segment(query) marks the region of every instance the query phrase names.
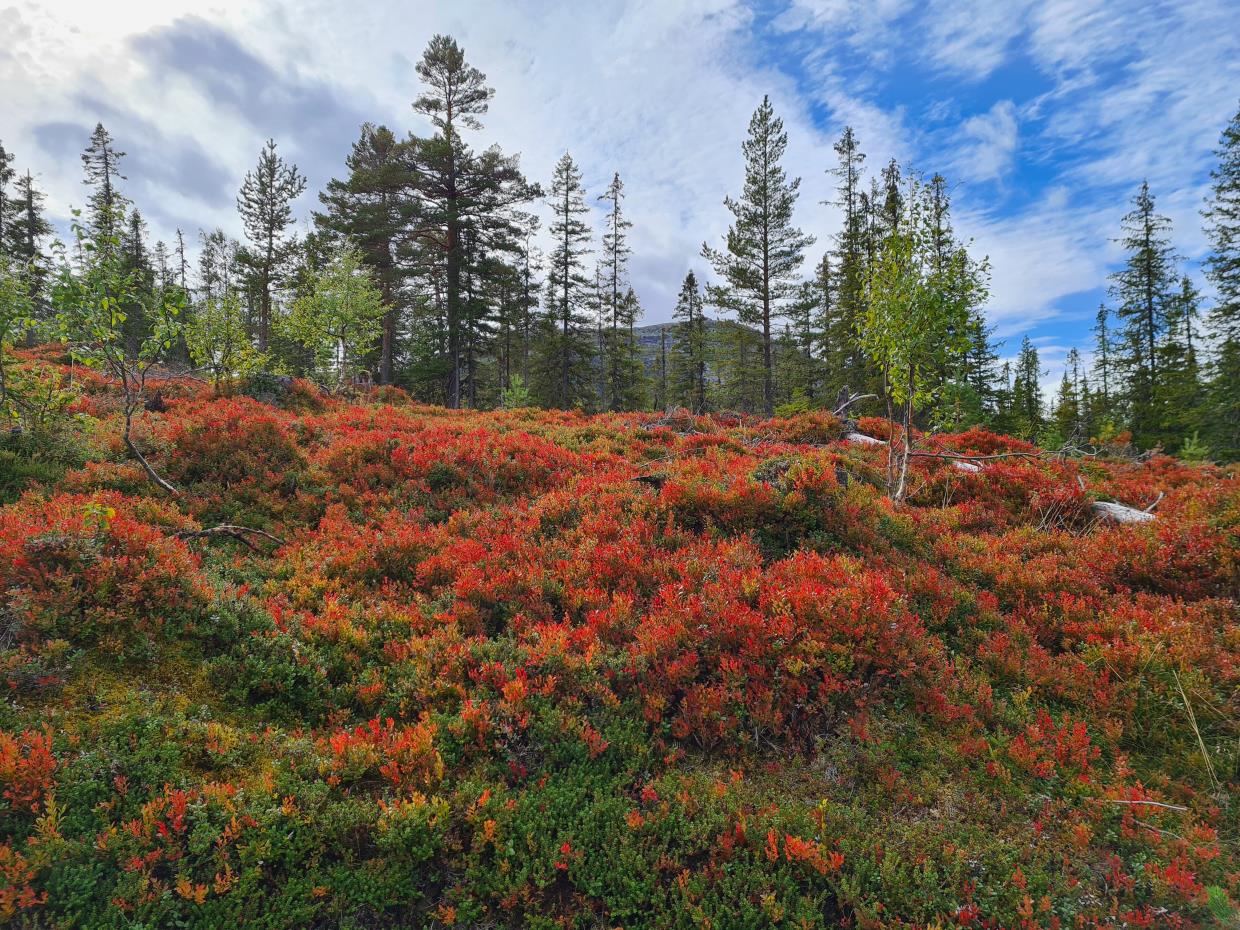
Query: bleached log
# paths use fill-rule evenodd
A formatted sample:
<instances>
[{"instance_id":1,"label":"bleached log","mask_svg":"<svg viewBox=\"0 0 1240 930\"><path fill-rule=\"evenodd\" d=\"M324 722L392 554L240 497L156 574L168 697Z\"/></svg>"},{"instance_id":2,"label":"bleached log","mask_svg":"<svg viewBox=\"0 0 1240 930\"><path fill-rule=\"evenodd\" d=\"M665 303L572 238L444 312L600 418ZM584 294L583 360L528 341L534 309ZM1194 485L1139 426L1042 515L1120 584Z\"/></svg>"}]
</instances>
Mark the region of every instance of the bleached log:
<instances>
[{"instance_id":1,"label":"bleached log","mask_svg":"<svg viewBox=\"0 0 1240 930\"><path fill-rule=\"evenodd\" d=\"M845 441L869 445L887 445L886 441L857 432L851 432L844 435ZM981 471L981 466L976 463L962 460L950 459L951 465L958 470L971 473Z\"/></svg>"},{"instance_id":2,"label":"bleached log","mask_svg":"<svg viewBox=\"0 0 1240 930\"><path fill-rule=\"evenodd\" d=\"M886 445L887 443L880 439L856 432L851 432L844 435L845 441L856 443L871 445Z\"/></svg>"},{"instance_id":3,"label":"bleached log","mask_svg":"<svg viewBox=\"0 0 1240 930\"><path fill-rule=\"evenodd\" d=\"M1155 514L1111 502L1096 501L1091 505L1091 509L1101 520L1124 524L1149 522L1155 520Z\"/></svg>"}]
</instances>

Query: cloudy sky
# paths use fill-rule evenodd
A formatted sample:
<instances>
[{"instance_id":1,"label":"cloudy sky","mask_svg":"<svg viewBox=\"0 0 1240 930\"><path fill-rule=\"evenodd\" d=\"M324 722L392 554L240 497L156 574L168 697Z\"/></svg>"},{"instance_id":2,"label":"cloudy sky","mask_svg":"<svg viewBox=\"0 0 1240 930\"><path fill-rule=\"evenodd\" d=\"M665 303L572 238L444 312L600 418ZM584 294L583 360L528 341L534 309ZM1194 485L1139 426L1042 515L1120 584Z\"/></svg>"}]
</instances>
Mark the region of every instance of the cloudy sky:
<instances>
[{"instance_id":1,"label":"cloudy sky","mask_svg":"<svg viewBox=\"0 0 1240 930\"><path fill-rule=\"evenodd\" d=\"M633 279L650 321L667 320L683 272L701 267L700 246L727 228L721 199L741 186L740 144L749 116L764 94L770 95L790 134L788 169L803 179L798 221L824 248L838 227L833 195L831 142L852 124L875 171L890 157L927 174L939 171L953 182L958 227L994 265L990 318L1011 350L1024 332L1034 336L1052 373L1069 345L1082 344L1119 252L1110 240L1136 186L1148 179L1192 273L1205 248L1198 215L1220 131L1240 104L1240 35L1237 0L930 0L597 0L254 0L234 3L205 0L0 0L0 139L39 179L58 218L85 199L78 156L95 121L103 121L127 153L125 189L160 236L218 226L240 235L233 201L240 181L269 135L311 180L300 210L307 217L325 180L337 174L363 120L420 132L425 126L409 107L419 90L414 64L432 33L452 33L498 92L478 141L520 154L526 174L544 182L560 153L571 150L595 195L616 170L626 181L634 227Z\"/></svg>"}]
</instances>

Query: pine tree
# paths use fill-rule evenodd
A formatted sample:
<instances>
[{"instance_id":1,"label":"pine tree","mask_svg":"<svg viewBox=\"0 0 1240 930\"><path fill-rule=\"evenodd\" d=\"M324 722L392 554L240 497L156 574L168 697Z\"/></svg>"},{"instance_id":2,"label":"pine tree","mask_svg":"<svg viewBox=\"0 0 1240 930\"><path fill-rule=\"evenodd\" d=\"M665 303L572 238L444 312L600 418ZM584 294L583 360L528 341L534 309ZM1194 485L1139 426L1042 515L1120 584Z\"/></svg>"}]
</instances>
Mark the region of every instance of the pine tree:
<instances>
[{"instance_id":1,"label":"pine tree","mask_svg":"<svg viewBox=\"0 0 1240 930\"><path fill-rule=\"evenodd\" d=\"M637 380L644 370L637 352L633 330L639 305L631 288L627 288L627 261L631 251L628 242L628 230L633 226L623 212L624 187L617 171L606 191L597 198L608 205L602 242L602 280L604 291L602 296L605 307L605 332L601 348L603 369L605 374L602 404L606 409L615 410L632 409L640 401Z\"/></svg>"},{"instance_id":2,"label":"pine tree","mask_svg":"<svg viewBox=\"0 0 1240 930\"><path fill-rule=\"evenodd\" d=\"M388 128L367 123L362 126L360 136L345 161L350 174L343 180L332 179L319 197L326 211L315 215L316 226L341 236L359 251L372 272L386 308L379 348L379 382L385 384L393 383L397 340L401 313L408 302L405 286L411 271L409 262L403 260L404 242L418 215L415 197L416 166L412 144L398 140Z\"/></svg>"},{"instance_id":3,"label":"pine tree","mask_svg":"<svg viewBox=\"0 0 1240 930\"><path fill-rule=\"evenodd\" d=\"M1112 275L1112 295L1117 301L1117 315L1122 323L1116 361L1123 375L1128 423L1136 443L1147 446L1160 439L1159 414L1155 398L1160 380L1159 344L1166 330L1168 309L1173 297L1175 256L1169 241L1170 220L1156 213L1155 200L1144 182L1133 200L1133 209L1123 218L1120 242L1128 253L1124 268Z\"/></svg>"},{"instance_id":4,"label":"pine tree","mask_svg":"<svg viewBox=\"0 0 1240 930\"><path fill-rule=\"evenodd\" d=\"M505 156L495 146L476 154L465 141L461 130L482 128L479 117L485 114L494 95L482 72L466 63L463 49L450 36L433 36L416 69L426 88L412 106L430 119L436 133L429 139L416 139L415 153L421 214L416 237L422 247L433 252L437 268L435 286L441 290L443 333L432 340L443 344L444 393L450 408L461 404L461 369L465 353L477 350L477 331L469 333L465 302L467 243L476 262L472 273L476 275L496 243L503 240L505 249L515 249L519 236L513 209L541 193L524 181L516 158ZM482 282L475 279L473 284L475 296Z\"/></svg>"},{"instance_id":5,"label":"pine tree","mask_svg":"<svg viewBox=\"0 0 1240 930\"><path fill-rule=\"evenodd\" d=\"M700 414L707 411L707 389L708 341L702 294L695 274L689 270L682 284L673 314L676 321L671 363L670 394L673 402Z\"/></svg>"},{"instance_id":6,"label":"pine tree","mask_svg":"<svg viewBox=\"0 0 1240 930\"><path fill-rule=\"evenodd\" d=\"M293 244L285 235L293 220L292 203L305 191L306 181L294 165L286 162L277 154L275 140L269 139L260 154L256 168L247 173L237 199L237 204L251 248L249 253L257 300L257 350L265 354L270 348L274 303L274 292L286 272Z\"/></svg>"},{"instance_id":7,"label":"pine tree","mask_svg":"<svg viewBox=\"0 0 1240 930\"><path fill-rule=\"evenodd\" d=\"M864 315L864 299L868 269L868 249L867 200L861 187L864 158L852 127L846 127L841 137L834 145L839 164L829 172L838 178L837 199L832 203L843 211L843 224L835 239L834 310L824 320L823 333L829 378L840 385L848 384L856 391L869 386L870 374L855 335L860 320ZM820 288L823 281L821 273L826 266L826 256L820 270Z\"/></svg>"},{"instance_id":8,"label":"pine tree","mask_svg":"<svg viewBox=\"0 0 1240 930\"><path fill-rule=\"evenodd\" d=\"M740 199L726 198L725 203L734 220L725 237L725 247L721 251L704 244L702 253L724 282L714 302L735 311L740 322L759 327L761 335L762 413L771 417L774 409L773 321L784 314L786 301L797 294L798 283L794 278L803 261L804 250L815 241L793 225L792 217L801 179L788 180L780 161L788 144L782 121L776 116L767 96L750 120L748 137L742 146L745 162L745 181Z\"/></svg>"},{"instance_id":9,"label":"pine tree","mask_svg":"<svg viewBox=\"0 0 1240 930\"><path fill-rule=\"evenodd\" d=\"M1209 331L1217 350L1210 372L1208 392L1210 409L1208 437L1212 453L1224 461L1240 460L1240 110L1222 133L1217 153L1219 164L1211 173L1211 194L1204 214L1211 251L1205 262L1207 275L1214 288L1217 298L1208 318Z\"/></svg>"},{"instance_id":10,"label":"pine tree","mask_svg":"<svg viewBox=\"0 0 1240 930\"><path fill-rule=\"evenodd\" d=\"M1038 352L1029 337L1024 336L1017 360L1011 394L1011 412L1013 432L1022 438L1035 443L1041 441L1044 429L1043 401L1040 384L1042 373Z\"/></svg>"},{"instance_id":11,"label":"pine tree","mask_svg":"<svg viewBox=\"0 0 1240 930\"><path fill-rule=\"evenodd\" d=\"M584 312L589 296L590 283L584 273L584 259L590 252L590 229L584 218L590 211L585 202L580 172L569 154L565 153L556 165L548 203L554 214L549 233L554 246L549 257L546 288L547 326L542 340L539 391L542 400L549 406L567 409L587 402L592 390L590 382L592 354L590 324Z\"/></svg>"}]
</instances>

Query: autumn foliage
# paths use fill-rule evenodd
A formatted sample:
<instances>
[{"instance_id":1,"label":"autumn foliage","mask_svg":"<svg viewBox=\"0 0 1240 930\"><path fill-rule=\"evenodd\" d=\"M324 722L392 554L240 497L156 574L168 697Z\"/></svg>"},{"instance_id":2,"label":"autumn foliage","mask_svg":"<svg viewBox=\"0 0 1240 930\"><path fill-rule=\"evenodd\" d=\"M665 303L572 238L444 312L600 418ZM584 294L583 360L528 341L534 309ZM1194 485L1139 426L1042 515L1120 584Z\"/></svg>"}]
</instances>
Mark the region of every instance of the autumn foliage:
<instances>
[{"instance_id":1,"label":"autumn foliage","mask_svg":"<svg viewBox=\"0 0 1240 930\"><path fill-rule=\"evenodd\" d=\"M454 412L412 404L397 390L345 400L299 390L281 407L181 382L168 387L167 409L136 424L154 464L183 491L166 497L105 441L57 483L31 486L0 511L0 917L34 926L315 926L1036 928L1228 926L1240 897L1240 482L1230 473L1158 457L1146 462L1001 458L970 474L932 457L913 460L907 503L895 507L884 495L882 450L843 443L844 425L822 413L782 420L530 411ZM1157 521L1137 526L1099 525L1088 505L1097 498L1144 506L1162 492ZM938 449L982 455L1033 451L1028 445L975 430L933 439ZM279 542L191 535L220 522L269 531ZM84 418L117 417L103 384L82 392Z\"/></svg>"}]
</instances>

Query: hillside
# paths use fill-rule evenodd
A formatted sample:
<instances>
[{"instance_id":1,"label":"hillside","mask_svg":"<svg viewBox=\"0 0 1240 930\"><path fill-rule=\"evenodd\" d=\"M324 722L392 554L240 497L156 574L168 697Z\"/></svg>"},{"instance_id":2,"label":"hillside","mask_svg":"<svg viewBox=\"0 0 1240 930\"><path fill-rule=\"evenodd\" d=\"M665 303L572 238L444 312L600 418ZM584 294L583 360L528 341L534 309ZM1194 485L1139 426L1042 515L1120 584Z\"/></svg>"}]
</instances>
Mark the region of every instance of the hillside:
<instances>
[{"instance_id":1,"label":"hillside","mask_svg":"<svg viewBox=\"0 0 1240 930\"><path fill-rule=\"evenodd\" d=\"M271 405L186 380L166 383L158 411L139 414L134 435L178 495L163 494L123 450L117 394L96 375L79 373L72 432L52 439L5 438L0 548L0 916L29 927L1209 927L1234 926L1240 894L1240 560L1240 481L1232 473L1171 460L992 458L970 473L935 458L916 458L909 503L895 508L882 493L883 448L841 441L846 427L825 413L771 421L538 411L459 412L415 404L397 389L339 400L297 381ZM986 455L1034 450L1019 441L974 431L936 438L941 450ZM1096 522L1089 503L1108 499L1143 508L1161 494L1155 521L1126 527ZM881 437L884 423L862 419L860 431Z\"/></svg>"}]
</instances>

